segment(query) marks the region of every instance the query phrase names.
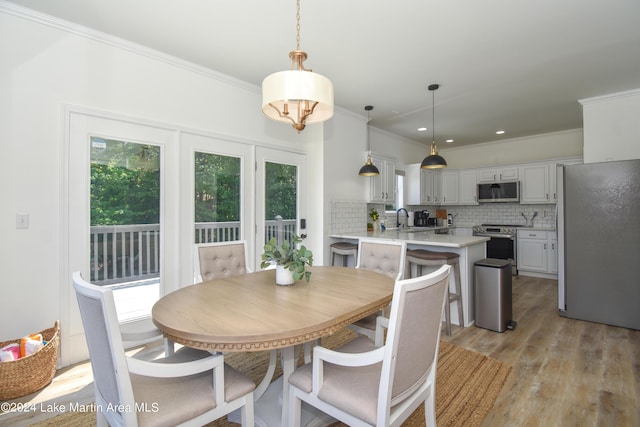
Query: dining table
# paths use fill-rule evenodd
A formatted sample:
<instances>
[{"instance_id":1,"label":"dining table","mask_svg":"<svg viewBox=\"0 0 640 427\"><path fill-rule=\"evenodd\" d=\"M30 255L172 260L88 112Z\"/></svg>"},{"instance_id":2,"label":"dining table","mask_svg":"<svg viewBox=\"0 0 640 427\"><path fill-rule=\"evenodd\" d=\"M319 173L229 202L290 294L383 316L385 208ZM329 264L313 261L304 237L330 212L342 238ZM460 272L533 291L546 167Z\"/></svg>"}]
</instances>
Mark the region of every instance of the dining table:
<instances>
[{"instance_id":1,"label":"dining table","mask_svg":"<svg viewBox=\"0 0 640 427\"><path fill-rule=\"evenodd\" d=\"M362 269L328 266L309 267L310 281L300 280L289 286L276 285L275 268L208 281L183 287L160 298L152 307L152 320L168 339L185 346L223 353L241 352L272 351L268 371L254 393L256 426L281 426L288 415L288 378L295 368L302 346L334 333L364 317L377 312L390 304L394 287L394 280L383 274ZM276 351L280 352L282 375L277 381L271 381L277 361ZM322 418L320 413L303 413L303 423Z\"/></svg>"}]
</instances>

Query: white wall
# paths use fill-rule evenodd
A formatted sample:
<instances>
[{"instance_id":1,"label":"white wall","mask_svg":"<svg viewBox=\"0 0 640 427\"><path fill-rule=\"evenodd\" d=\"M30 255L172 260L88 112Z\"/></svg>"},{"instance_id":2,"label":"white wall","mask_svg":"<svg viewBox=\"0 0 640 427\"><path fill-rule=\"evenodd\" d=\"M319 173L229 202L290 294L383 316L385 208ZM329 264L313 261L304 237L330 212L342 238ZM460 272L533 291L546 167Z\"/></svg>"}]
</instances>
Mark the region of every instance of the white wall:
<instances>
[{"instance_id":1,"label":"white wall","mask_svg":"<svg viewBox=\"0 0 640 427\"><path fill-rule=\"evenodd\" d=\"M582 129L536 135L527 137L508 139L469 146L445 149L439 148L439 154L445 158L450 168L461 169L500 165L516 164L560 158L577 157L582 156Z\"/></svg>"},{"instance_id":2,"label":"white wall","mask_svg":"<svg viewBox=\"0 0 640 427\"><path fill-rule=\"evenodd\" d=\"M223 136L228 139L249 144L277 147L307 154L310 175L323 176L323 125L311 125L300 135L289 126L267 120L260 111L260 88L97 33L84 31L72 25L56 22L52 25L10 4L2 3L0 7L0 128L1 226L0 265L3 308L0 312L0 342L52 326L55 319L65 319L62 293L70 294L71 280L67 265L64 193L66 148L64 108L70 105L165 125L169 128L195 130ZM309 248L322 254L322 204L323 184L311 178L305 192L310 195L308 222ZM29 214L29 229L16 229L17 213ZM71 326L63 323L63 338Z\"/></svg>"},{"instance_id":3,"label":"white wall","mask_svg":"<svg viewBox=\"0 0 640 427\"><path fill-rule=\"evenodd\" d=\"M603 96L580 100L583 106L584 128L584 162L588 163L618 160L640 159L640 89L627 91Z\"/></svg>"}]
</instances>

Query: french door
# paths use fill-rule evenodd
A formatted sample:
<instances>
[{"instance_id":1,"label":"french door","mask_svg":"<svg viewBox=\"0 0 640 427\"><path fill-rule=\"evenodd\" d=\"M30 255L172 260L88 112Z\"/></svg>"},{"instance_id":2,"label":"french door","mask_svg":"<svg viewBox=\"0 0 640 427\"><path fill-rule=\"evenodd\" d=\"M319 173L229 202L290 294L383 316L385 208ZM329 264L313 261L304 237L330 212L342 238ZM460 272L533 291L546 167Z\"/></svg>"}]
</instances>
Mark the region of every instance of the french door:
<instances>
[{"instance_id":1,"label":"french door","mask_svg":"<svg viewBox=\"0 0 640 427\"><path fill-rule=\"evenodd\" d=\"M137 322L149 317L152 304L164 293L165 286L178 280L179 266L173 260L179 256L177 224L179 216L173 206L179 205L178 163L167 160L177 158L176 132L159 126L136 123L114 117L99 117L94 114L76 111L67 111L68 125L65 207L68 265L64 274L68 279L73 271L80 271L85 279L97 285L113 287L119 321ZM62 329L62 353L65 363L86 359L84 335L74 292L69 279L61 290L62 319L66 327Z\"/></svg>"},{"instance_id":2,"label":"french door","mask_svg":"<svg viewBox=\"0 0 640 427\"><path fill-rule=\"evenodd\" d=\"M182 182L181 208L184 221L181 221L181 244L184 249L181 253L181 265L186 266L181 273L181 286L192 283L195 273L195 244L241 240L246 240L248 255L253 253L253 188L253 168L248 166L252 164L252 149L250 145L226 140L214 137L183 132L181 136ZM251 263L254 257L249 257Z\"/></svg>"},{"instance_id":3,"label":"french door","mask_svg":"<svg viewBox=\"0 0 640 427\"><path fill-rule=\"evenodd\" d=\"M306 218L306 208L307 204L306 193L306 156L302 154L260 147L256 147L256 263L258 267L265 242L275 237L280 243L284 240L291 240L294 234L299 235L303 234L302 219Z\"/></svg>"}]
</instances>

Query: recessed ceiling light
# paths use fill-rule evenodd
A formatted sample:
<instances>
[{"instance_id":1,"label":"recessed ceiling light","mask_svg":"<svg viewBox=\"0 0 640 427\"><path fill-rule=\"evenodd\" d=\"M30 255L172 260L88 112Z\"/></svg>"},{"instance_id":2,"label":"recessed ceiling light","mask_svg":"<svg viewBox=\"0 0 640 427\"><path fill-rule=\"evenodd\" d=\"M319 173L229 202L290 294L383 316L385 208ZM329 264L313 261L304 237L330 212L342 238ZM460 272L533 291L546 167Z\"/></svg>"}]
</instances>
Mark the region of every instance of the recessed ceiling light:
<instances>
[{"instance_id":1,"label":"recessed ceiling light","mask_svg":"<svg viewBox=\"0 0 640 427\"><path fill-rule=\"evenodd\" d=\"M500 135L505 133L505 131L503 130L498 130L500 131L496 131L496 134Z\"/></svg>"},{"instance_id":2,"label":"recessed ceiling light","mask_svg":"<svg viewBox=\"0 0 640 427\"><path fill-rule=\"evenodd\" d=\"M427 128L425 127L421 127L417 129L417 131L422 132L427 130Z\"/></svg>"},{"instance_id":3,"label":"recessed ceiling light","mask_svg":"<svg viewBox=\"0 0 640 427\"><path fill-rule=\"evenodd\" d=\"M446 142L448 143L452 143L455 141L452 139L447 139Z\"/></svg>"}]
</instances>

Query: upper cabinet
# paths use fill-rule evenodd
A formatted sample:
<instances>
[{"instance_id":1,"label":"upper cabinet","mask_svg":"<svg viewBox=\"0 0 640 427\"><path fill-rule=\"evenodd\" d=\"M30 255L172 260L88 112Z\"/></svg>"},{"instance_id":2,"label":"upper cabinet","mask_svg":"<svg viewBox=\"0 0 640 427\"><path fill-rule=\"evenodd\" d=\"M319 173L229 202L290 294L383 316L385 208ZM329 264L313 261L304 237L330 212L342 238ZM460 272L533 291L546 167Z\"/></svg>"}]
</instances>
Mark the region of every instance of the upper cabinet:
<instances>
[{"instance_id":1,"label":"upper cabinet","mask_svg":"<svg viewBox=\"0 0 640 427\"><path fill-rule=\"evenodd\" d=\"M518 180L518 166L509 166L507 167L496 168L480 169L477 173L477 177L478 183L486 183L508 181L513 181Z\"/></svg>"},{"instance_id":2,"label":"upper cabinet","mask_svg":"<svg viewBox=\"0 0 640 427\"><path fill-rule=\"evenodd\" d=\"M520 195L520 204L553 203L557 203L558 198L557 187L557 169L558 163L554 162L550 163L544 163L528 164L520 167L520 178L521 182ZM564 164L573 164L580 163L580 159L574 158L561 161Z\"/></svg>"},{"instance_id":3,"label":"upper cabinet","mask_svg":"<svg viewBox=\"0 0 640 427\"><path fill-rule=\"evenodd\" d=\"M557 200L557 193L555 187L556 163L551 164L539 164L523 166L520 169L521 182L520 191L520 203L524 204L541 203L555 203ZM553 181L553 186L550 184ZM553 173L553 179L551 176Z\"/></svg>"},{"instance_id":4,"label":"upper cabinet","mask_svg":"<svg viewBox=\"0 0 640 427\"><path fill-rule=\"evenodd\" d=\"M459 180L460 172L455 170L446 170L441 172L440 178L441 198L441 205L450 205L454 204L456 205L460 203L459 196Z\"/></svg>"},{"instance_id":5,"label":"upper cabinet","mask_svg":"<svg viewBox=\"0 0 640 427\"><path fill-rule=\"evenodd\" d=\"M451 169L437 170L421 169L419 164L405 165L406 199L406 205L477 205L477 184L484 183L515 181L520 181L520 204L544 204L557 202L556 177L558 164L574 164L582 162L580 158L568 158L550 162L544 162L489 168L458 170Z\"/></svg>"},{"instance_id":6,"label":"upper cabinet","mask_svg":"<svg viewBox=\"0 0 640 427\"><path fill-rule=\"evenodd\" d=\"M381 202L385 203L394 201L395 195L395 163L393 159L382 156L372 153L371 155L372 163L377 167L380 172L378 176L369 177L370 181L368 192L368 202Z\"/></svg>"},{"instance_id":7,"label":"upper cabinet","mask_svg":"<svg viewBox=\"0 0 640 427\"><path fill-rule=\"evenodd\" d=\"M405 172L406 192L405 197L407 205L422 205L435 203L434 198L434 171L421 168L419 163L407 165L405 167Z\"/></svg>"},{"instance_id":8,"label":"upper cabinet","mask_svg":"<svg viewBox=\"0 0 640 427\"><path fill-rule=\"evenodd\" d=\"M478 174L476 170L465 170L459 172L459 203L463 205L473 205L478 204L477 197L477 176Z\"/></svg>"}]
</instances>

